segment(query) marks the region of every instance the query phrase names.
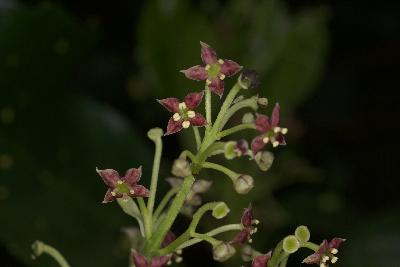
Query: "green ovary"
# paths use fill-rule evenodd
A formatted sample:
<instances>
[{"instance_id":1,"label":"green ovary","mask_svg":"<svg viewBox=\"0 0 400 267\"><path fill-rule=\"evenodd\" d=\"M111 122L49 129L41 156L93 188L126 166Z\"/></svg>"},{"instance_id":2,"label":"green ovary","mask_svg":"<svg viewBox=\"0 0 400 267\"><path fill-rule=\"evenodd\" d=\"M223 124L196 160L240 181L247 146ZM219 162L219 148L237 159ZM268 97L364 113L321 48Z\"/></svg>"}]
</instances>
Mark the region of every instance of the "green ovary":
<instances>
[{"instance_id":1,"label":"green ovary","mask_svg":"<svg viewBox=\"0 0 400 267\"><path fill-rule=\"evenodd\" d=\"M210 78L214 78L218 76L220 72L221 68L220 64L218 63L214 63L216 64L211 64L210 67L207 72L208 72L208 77Z\"/></svg>"}]
</instances>

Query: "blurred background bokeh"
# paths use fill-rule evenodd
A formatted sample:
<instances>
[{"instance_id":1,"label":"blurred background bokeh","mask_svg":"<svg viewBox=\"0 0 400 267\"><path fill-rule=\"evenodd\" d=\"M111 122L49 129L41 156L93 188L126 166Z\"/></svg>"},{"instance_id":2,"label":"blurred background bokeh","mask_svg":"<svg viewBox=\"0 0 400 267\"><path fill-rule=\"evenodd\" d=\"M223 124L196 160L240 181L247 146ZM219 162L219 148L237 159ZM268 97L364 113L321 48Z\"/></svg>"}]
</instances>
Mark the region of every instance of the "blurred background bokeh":
<instances>
[{"instance_id":1,"label":"blurred background bokeh","mask_svg":"<svg viewBox=\"0 0 400 267\"><path fill-rule=\"evenodd\" d=\"M147 129L157 126L165 128L169 116L154 99L171 96L182 97L190 90L202 90L203 83L187 80L178 70L200 63L200 39L212 45L222 58L229 58L259 71L262 82L257 91L246 94L259 94L281 104L283 126L289 127L288 146L274 150L276 160L271 170L265 173L258 171L254 163L242 159L229 164L237 170L245 170L256 178L256 188L247 195L236 195L229 181L217 173L203 173L201 178L219 180L205 196L206 200L223 199L233 210L224 222L237 222L244 207L252 200L256 215L262 222L254 239L254 247L266 252L299 224L309 225L314 242L336 236L348 238L341 251L338 266L357 267L400 267L400 207L398 169L396 119L392 119L399 111L398 99L391 95L398 79L400 49L399 28L399 1L351 2L280 0L185 1L180 0L118 1L30 1L0 0L0 267L57 266L48 256L31 261L30 244L38 238L60 249L73 266L127 266L129 246L120 228L135 224L116 204L101 205L105 187L95 172L95 167L116 169L122 172L128 168L143 165L143 184L149 184L153 145L146 137ZM185 262L180 266L238 266L242 264L239 256L223 264L213 262L208 244L200 244L184 252ZM184 147L193 147L192 131L166 137L161 177L169 176L170 163ZM290 258L288 266L298 266L308 250ZM182 215L174 226L177 232L181 231L188 220ZM204 232L215 225L212 220L204 220L200 228ZM160 192L165 192L169 186L162 181Z\"/></svg>"}]
</instances>

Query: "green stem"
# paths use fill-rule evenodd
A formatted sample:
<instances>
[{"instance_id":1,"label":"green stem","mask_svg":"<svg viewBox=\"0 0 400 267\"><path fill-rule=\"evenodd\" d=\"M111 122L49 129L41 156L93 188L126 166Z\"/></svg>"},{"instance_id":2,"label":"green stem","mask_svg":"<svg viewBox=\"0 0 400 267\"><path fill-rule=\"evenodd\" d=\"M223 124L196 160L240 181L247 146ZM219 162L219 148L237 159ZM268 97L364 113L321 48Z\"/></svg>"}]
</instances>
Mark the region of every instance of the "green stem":
<instances>
[{"instance_id":1,"label":"green stem","mask_svg":"<svg viewBox=\"0 0 400 267\"><path fill-rule=\"evenodd\" d=\"M194 161L196 158L194 154L188 150L184 150L180 155L179 158L187 159L185 158L189 157L191 161Z\"/></svg>"},{"instance_id":2,"label":"green stem","mask_svg":"<svg viewBox=\"0 0 400 267\"><path fill-rule=\"evenodd\" d=\"M208 86L206 86L205 89L205 105L206 113L207 129L212 126L212 115L211 98L211 92Z\"/></svg>"},{"instance_id":3,"label":"green stem","mask_svg":"<svg viewBox=\"0 0 400 267\"><path fill-rule=\"evenodd\" d=\"M70 267L70 266L66 260L61 254L58 250L40 241L36 241L32 246L33 251L35 255L35 256L39 256L44 253L46 253L56 260L58 264L62 267Z\"/></svg>"},{"instance_id":4,"label":"green stem","mask_svg":"<svg viewBox=\"0 0 400 267\"><path fill-rule=\"evenodd\" d=\"M146 239L148 239L151 237L152 233L152 228L150 220L148 211L145 203L142 197L137 198L137 199L139 206L143 219L144 223L145 235Z\"/></svg>"},{"instance_id":5,"label":"green stem","mask_svg":"<svg viewBox=\"0 0 400 267\"><path fill-rule=\"evenodd\" d=\"M222 138L226 136L230 135L239 131L247 129L255 129L255 125L252 123L249 123L245 124L241 124L228 129L220 132L218 135L218 138Z\"/></svg>"},{"instance_id":6,"label":"green stem","mask_svg":"<svg viewBox=\"0 0 400 267\"><path fill-rule=\"evenodd\" d=\"M168 203L171 198L178 192L179 188L180 187L174 187L176 188L171 188L165 195L158 206L154 213L153 218L155 220L157 220L159 216L164 209L165 207Z\"/></svg>"},{"instance_id":7,"label":"green stem","mask_svg":"<svg viewBox=\"0 0 400 267\"><path fill-rule=\"evenodd\" d=\"M200 147L201 143L201 139L198 127L191 127L193 128L196 144L197 151Z\"/></svg>"},{"instance_id":8,"label":"green stem","mask_svg":"<svg viewBox=\"0 0 400 267\"><path fill-rule=\"evenodd\" d=\"M311 242L304 242L306 243L302 243L301 246L302 247L309 248L311 250L316 251L320 248L319 247L318 245Z\"/></svg>"},{"instance_id":9,"label":"green stem","mask_svg":"<svg viewBox=\"0 0 400 267\"><path fill-rule=\"evenodd\" d=\"M277 259L275 266L279 266L280 267L286 266L286 263L289 256L289 254L283 251ZM282 266L283 261L285 261L285 264Z\"/></svg>"},{"instance_id":10,"label":"green stem","mask_svg":"<svg viewBox=\"0 0 400 267\"><path fill-rule=\"evenodd\" d=\"M210 236L209 236L206 234L193 233L192 232L191 237L203 240L211 244L213 247L219 244L220 242L220 241Z\"/></svg>"},{"instance_id":11,"label":"green stem","mask_svg":"<svg viewBox=\"0 0 400 267\"><path fill-rule=\"evenodd\" d=\"M221 233L229 231L242 230L243 228L244 227L240 224L228 224L230 225L225 225L217 228L206 233L205 234L209 236L214 236ZM178 247L178 249L182 249L191 246L200 242L204 240L198 238L194 238L185 242Z\"/></svg>"},{"instance_id":12,"label":"green stem","mask_svg":"<svg viewBox=\"0 0 400 267\"><path fill-rule=\"evenodd\" d=\"M170 206L165 218L157 229L152 237L149 241L145 248L145 253L150 254L158 249L172 225L175 220L185 201L186 197L190 190L192 186L195 179L192 175L185 177L182 185L179 191Z\"/></svg>"},{"instance_id":13,"label":"green stem","mask_svg":"<svg viewBox=\"0 0 400 267\"><path fill-rule=\"evenodd\" d=\"M283 259L282 260L279 267L286 267L288 259L288 257L286 257Z\"/></svg>"},{"instance_id":14,"label":"green stem","mask_svg":"<svg viewBox=\"0 0 400 267\"><path fill-rule=\"evenodd\" d=\"M281 240L277 245L273 251L271 259L268 262L267 267L276 267L278 263L278 259L280 255L283 248L283 240Z\"/></svg>"},{"instance_id":15,"label":"green stem","mask_svg":"<svg viewBox=\"0 0 400 267\"><path fill-rule=\"evenodd\" d=\"M247 99L246 99L234 104L227 110L220 126L219 130L221 130L232 116L238 111L243 108L249 107L256 111L258 107L257 101L257 97L252 97Z\"/></svg>"},{"instance_id":16,"label":"green stem","mask_svg":"<svg viewBox=\"0 0 400 267\"><path fill-rule=\"evenodd\" d=\"M155 151L153 164L151 181L150 190L150 195L148 199L147 207L149 218L149 222L151 228L152 226L152 218L155 200L157 188L158 179L159 173L160 163L162 152L163 145L162 140L160 135L158 138L154 138L153 140L155 144ZM147 237L151 237L151 230L150 232L150 236Z\"/></svg>"},{"instance_id":17,"label":"green stem","mask_svg":"<svg viewBox=\"0 0 400 267\"><path fill-rule=\"evenodd\" d=\"M121 208L124 212L137 220L142 237L144 237L145 236L144 227L142 219L142 216L136 203L132 198L125 199L121 198L117 198L117 202Z\"/></svg>"},{"instance_id":18,"label":"green stem","mask_svg":"<svg viewBox=\"0 0 400 267\"><path fill-rule=\"evenodd\" d=\"M211 169L216 170L225 174L233 181L235 181L238 176L238 174L225 167L221 165L209 162L204 162L202 166L203 166L203 168Z\"/></svg>"}]
</instances>

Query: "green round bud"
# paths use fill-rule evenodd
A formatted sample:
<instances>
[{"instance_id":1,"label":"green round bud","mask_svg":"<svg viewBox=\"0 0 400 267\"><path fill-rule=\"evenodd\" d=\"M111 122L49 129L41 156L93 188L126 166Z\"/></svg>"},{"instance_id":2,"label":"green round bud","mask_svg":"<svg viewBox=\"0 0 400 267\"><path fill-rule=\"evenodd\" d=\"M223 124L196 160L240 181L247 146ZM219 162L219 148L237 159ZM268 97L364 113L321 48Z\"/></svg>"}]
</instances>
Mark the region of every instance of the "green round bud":
<instances>
[{"instance_id":1,"label":"green round bud","mask_svg":"<svg viewBox=\"0 0 400 267\"><path fill-rule=\"evenodd\" d=\"M301 225L302 226L298 226L295 231L295 235L300 242L304 243L308 241L309 241L310 237L310 232L307 226Z\"/></svg>"},{"instance_id":2,"label":"green round bud","mask_svg":"<svg viewBox=\"0 0 400 267\"><path fill-rule=\"evenodd\" d=\"M231 245L227 243L223 242L221 242L213 248L213 256L214 260L221 262L225 261L232 257L236 252L235 248Z\"/></svg>"},{"instance_id":3,"label":"green round bud","mask_svg":"<svg viewBox=\"0 0 400 267\"><path fill-rule=\"evenodd\" d=\"M160 139L162 135L163 137L163 130L160 128L152 128L154 129L150 129L147 133L148 138L155 142L159 137Z\"/></svg>"},{"instance_id":4,"label":"green round bud","mask_svg":"<svg viewBox=\"0 0 400 267\"><path fill-rule=\"evenodd\" d=\"M254 115L250 112L246 113L245 113L242 118L242 123L246 124L249 123L254 123L255 117L254 119Z\"/></svg>"},{"instance_id":5,"label":"green round bud","mask_svg":"<svg viewBox=\"0 0 400 267\"><path fill-rule=\"evenodd\" d=\"M274 160L274 154L268 151L263 151L257 153L254 158L260 170L265 171L269 170L272 165L272 164Z\"/></svg>"},{"instance_id":6,"label":"green round bud","mask_svg":"<svg viewBox=\"0 0 400 267\"><path fill-rule=\"evenodd\" d=\"M268 99L266 98L260 97L262 98L258 98L257 101L258 104L263 106L267 106L268 104Z\"/></svg>"},{"instance_id":7,"label":"green round bud","mask_svg":"<svg viewBox=\"0 0 400 267\"><path fill-rule=\"evenodd\" d=\"M236 141L229 141L225 143L224 148L224 154L225 158L229 160L234 159L237 155L236 151L235 150L237 143Z\"/></svg>"},{"instance_id":8,"label":"green round bud","mask_svg":"<svg viewBox=\"0 0 400 267\"><path fill-rule=\"evenodd\" d=\"M191 175L192 174L190 164L187 160L179 158L174 161L171 172L174 175L178 177L186 177Z\"/></svg>"},{"instance_id":9,"label":"green round bud","mask_svg":"<svg viewBox=\"0 0 400 267\"><path fill-rule=\"evenodd\" d=\"M299 249L300 245L299 240L294 235L290 235L286 237L285 237L283 241L283 250L288 253L290 253L290 254L295 252Z\"/></svg>"},{"instance_id":10,"label":"green round bud","mask_svg":"<svg viewBox=\"0 0 400 267\"><path fill-rule=\"evenodd\" d=\"M212 216L216 218L216 219L220 219L226 216L230 211L229 207L224 202L220 202L213 208L212 212Z\"/></svg>"},{"instance_id":11,"label":"green round bud","mask_svg":"<svg viewBox=\"0 0 400 267\"><path fill-rule=\"evenodd\" d=\"M243 174L239 176L238 176L234 182L234 187L237 193L242 194L247 194L254 186L254 180L251 176Z\"/></svg>"},{"instance_id":12,"label":"green round bud","mask_svg":"<svg viewBox=\"0 0 400 267\"><path fill-rule=\"evenodd\" d=\"M40 241L35 241L32 245L31 247L33 252L33 255L37 257L41 255L43 253L44 247L44 243Z\"/></svg>"}]
</instances>

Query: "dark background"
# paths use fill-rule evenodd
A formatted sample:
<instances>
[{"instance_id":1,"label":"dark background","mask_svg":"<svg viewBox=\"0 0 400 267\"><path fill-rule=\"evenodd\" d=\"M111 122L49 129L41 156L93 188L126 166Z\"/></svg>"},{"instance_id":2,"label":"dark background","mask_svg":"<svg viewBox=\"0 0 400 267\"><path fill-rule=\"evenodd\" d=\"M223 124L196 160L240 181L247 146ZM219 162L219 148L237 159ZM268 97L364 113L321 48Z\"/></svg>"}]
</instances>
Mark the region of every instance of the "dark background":
<instances>
[{"instance_id":1,"label":"dark background","mask_svg":"<svg viewBox=\"0 0 400 267\"><path fill-rule=\"evenodd\" d=\"M153 148L146 136L147 129L157 126L165 128L169 115L153 99L174 96L182 98L188 91L201 90L202 83L186 80L178 70L200 63L200 40L212 45L221 57L233 59L260 72L262 83L255 93L268 97L271 103L279 101L282 108L282 124L290 129L287 141L289 146L275 149L275 163L268 173L258 172L253 163L244 161L232 163L233 169L244 168L256 178L257 187L248 195L240 196L234 193L230 184L215 173L204 173L205 178L217 180L211 192L205 195L206 200L223 199L233 210L225 222L237 222L244 207L252 200L256 215L262 222L253 244L259 251L266 251L301 224L309 225L314 243L337 236L348 238L341 250L337 266L360 267L399 266L400 225L398 188L397 121L396 116L399 112L398 97L393 93L398 87L398 65L400 46L398 13L400 5L397 1L354 1L348 4L337 1L177 1L42 1L22 1L0 0L0 266L57 266L45 256L35 261L30 260L30 244L38 238L60 249L73 266L126 266L129 248L120 228L134 223L115 204L100 205L105 188L95 172L95 167L121 170L144 165L143 183L148 186ZM162 171L163 177L168 176L170 163L182 148L193 146L191 131L166 138ZM219 266L211 260L211 248L206 244L185 251L185 266ZM308 250L290 258L288 266L298 266ZM223 264L227 266L241 266L240 257ZM179 233L187 220L182 216L175 227ZM215 225L208 220L200 228L205 231ZM162 182L160 193L168 188Z\"/></svg>"}]
</instances>

